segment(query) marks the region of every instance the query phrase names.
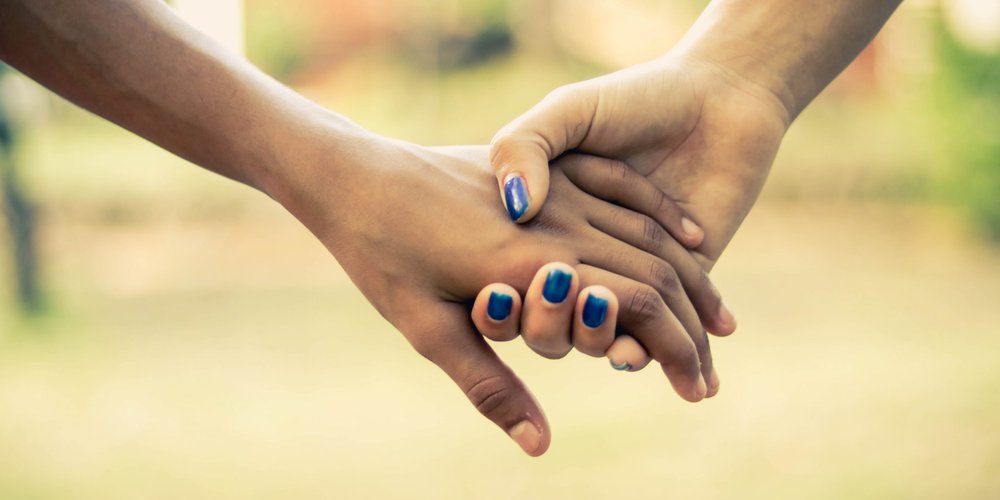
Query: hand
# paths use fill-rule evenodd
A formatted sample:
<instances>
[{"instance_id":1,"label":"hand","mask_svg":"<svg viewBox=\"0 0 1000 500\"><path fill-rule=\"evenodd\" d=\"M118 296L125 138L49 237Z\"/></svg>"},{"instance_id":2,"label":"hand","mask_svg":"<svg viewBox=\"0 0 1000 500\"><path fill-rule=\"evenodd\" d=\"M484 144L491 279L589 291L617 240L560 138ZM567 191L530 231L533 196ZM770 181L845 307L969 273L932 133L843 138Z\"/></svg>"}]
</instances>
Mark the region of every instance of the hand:
<instances>
[{"instance_id":1,"label":"hand","mask_svg":"<svg viewBox=\"0 0 1000 500\"><path fill-rule=\"evenodd\" d=\"M659 297L663 287L679 289L677 274L685 274L691 282L705 276L695 263L676 270L657 256L632 247L655 247L647 238L662 239L664 232L643 232L648 218L586 195L560 171L554 173L549 207L531 226L510 225L501 208L487 202L498 196L488 168L486 148L426 148L369 137L351 141L357 152L345 154L343 144L337 148L337 158L350 158L356 168L327 169L325 151L311 152L308 145L318 138L309 136L287 161L289 174L281 188L271 181L269 191L308 227L326 245L377 310L402 332L417 351L441 367L461 388L480 411L514 438L527 453L538 456L549 446L550 434L543 413L525 387L472 328L465 305L485 284L506 280L523 294L536 270L548 261L566 262L577 271L582 288L599 282L624 301L617 322L644 343L651 356L669 368L667 374L676 391L689 401L701 400L708 390L699 370L698 348ZM711 306L720 301L710 284L694 299ZM655 288L636 279L648 280L651 268L664 280ZM616 237L601 232L602 221L615 221ZM564 353L540 347L539 352L555 357ZM564 286L559 295L570 297L573 293Z\"/></svg>"},{"instance_id":2,"label":"hand","mask_svg":"<svg viewBox=\"0 0 1000 500\"><path fill-rule=\"evenodd\" d=\"M575 309L569 302L556 306L547 301L543 292L553 275L574 276L574 271L570 266L555 263L547 265L537 272L524 298L525 304L522 312L520 295L506 283L496 283L484 288L478 296L472 312L472 319L480 333L495 341L508 341L521 336L531 348L549 357L564 356L572 347L591 356L608 356L613 366L619 369L640 370L650 361L647 353L628 335L615 336L616 297L602 286L592 286L579 292ZM637 212L650 216L642 228L628 227L629 221L641 221L630 214L628 220L598 220L601 229L613 235L629 232L649 234L652 246L642 248L681 269L698 268L697 262L661 228L667 226L682 227L683 211L645 178L637 175L621 162L576 155L559 158L552 166L559 176L565 176L576 186ZM697 312L690 307L688 297L680 290L664 290L663 297L669 301L672 312L683 321L705 360L702 372L707 381L709 397L717 393L719 382L712 365L706 337L699 323L699 312L718 332L729 333L736 325L719 318L719 303L710 301L716 294L703 295L711 286L701 273L682 272L679 281L693 291L695 305L703 306ZM700 234L694 232L692 241L700 242Z\"/></svg>"},{"instance_id":3,"label":"hand","mask_svg":"<svg viewBox=\"0 0 1000 500\"><path fill-rule=\"evenodd\" d=\"M491 164L500 183L520 175L526 179L531 199L520 222L537 215L548 191L548 161L571 150L622 160L677 202L706 231L703 243L694 251L706 269L710 269L728 243L758 195L789 122L789 114L774 93L722 66L677 54L594 79L559 88L495 135L491 151Z\"/></svg>"},{"instance_id":4,"label":"hand","mask_svg":"<svg viewBox=\"0 0 1000 500\"><path fill-rule=\"evenodd\" d=\"M626 334L616 335L616 321L619 306L616 296L604 286L592 285L581 290L574 301L553 304L547 300L547 289L554 277L569 276L571 281L577 281L576 271L565 263L551 263L542 267L535 275L523 301L519 292L506 283L494 283L482 288L472 308L471 318L478 331L485 337L498 342L510 341L521 335L530 347L537 350L536 345L543 343L556 346L567 354L571 347L585 354L596 357L607 356L613 368L620 371L639 371L649 363L650 357L633 338ZM718 388L718 381L709 378L706 397L714 397Z\"/></svg>"},{"instance_id":5,"label":"hand","mask_svg":"<svg viewBox=\"0 0 1000 500\"><path fill-rule=\"evenodd\" d=\"M704 241L693 252L706 270L711 269L757 197L790 119L779 99L765 89L716 64L675 56L620 71L600 78L562 87L496 134L491 151L491 162L505 195L513 179L524 178L529 189L528 207L520 221L528 220L537 213L545 199L549 182L548 161L572 149L623 161L633 169L633 173L622 172L621 177L644 175L705 229ZM717 314L701 317L705 327L717 334L730 334L736 323L730 311L721 303ZM694 339L702 327L689 317L684 324ZM606 198L599 186L588 186L587 191ZM615 193L614 200L629 199L629 194ZM633 196L640 196L643 190L635 189Z\"/></svg>"}]
</instances>

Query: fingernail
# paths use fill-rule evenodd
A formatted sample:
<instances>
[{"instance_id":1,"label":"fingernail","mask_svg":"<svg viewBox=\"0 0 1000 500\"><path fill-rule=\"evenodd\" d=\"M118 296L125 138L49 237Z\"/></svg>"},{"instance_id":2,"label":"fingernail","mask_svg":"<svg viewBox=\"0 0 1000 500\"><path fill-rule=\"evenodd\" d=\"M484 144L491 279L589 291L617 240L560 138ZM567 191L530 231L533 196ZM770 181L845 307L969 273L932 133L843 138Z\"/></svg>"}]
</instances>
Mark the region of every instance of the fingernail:
<instances>
[{"instance_id":1,"label":"fingernail","mask_svg":"<svg viewBox=\"0 0 1000 500\"><path fill-rule=\"evenodd\" d=\"M519 220L527 210L529 205L529 201L526 182L523 176L512 174L505 179L504 188L506 204L509 216L514 221Z\"/></svg>"},{"instance_id":2,"label":"fingernail","mask_svg":"<svg viewBox=\"0 0 1000 500\"><path fill-rule=\"evenodd\" d=\"M600 326L604 323L608 306L608 300L589 294L585 302L582 314L582 320L585 325L590 328L596 328Z\"/></svg>"},{"instance_id":3,"label":"fingernail","mask_svg":"<svg viewBox=\"0 0 1000 500\"><path fill-rule=\"evenodd\" d=\"M528 454L534 454L538 449L541 439L541 435L537 428L529 421L525 420L515 425L509 432L509 436Z\"/></svg>"},{"instance_id":4,"label":"fingernail","mask_svg":"<svg viewBox=\"0 0 1000 500\"><path fill-rule=\"evenodd\" d=\"M629 363L625 362L618 364L613 361L609 359L612 368L618 371L630 371L632 367Z\"/></svg>"},{"instance_id":5,"label":"fingernail","mask_svg":"<svg viewBox=\"0 0 1000 500\"><path fill-rule=\"evenodd\" d=\"M697 386L697 394L699 398L704 398L707 393L707 385L704 376L699 373L698 381Z\"/></svg>"},{"instance_id":6,"label":"fingernail","mask_svg":"<svg viewBox=\"0 0 1000 500\"><path fill-rule=\"evenodd\" d=\"M491 292L487 307L487 313L490 318L495 321L503 321L507 319L511 313L513 301L512 297L506 294L495 292Z\"/></svg>"},{"instance_id":7,"label":"fingernail","mask_svg":"<svg viewBox=\"0 0 1000 500\"><path fill-rule=\"evenodd\" d=\"M731 328L735 328L736 324L736 320L733 314L724 302L720 302L719 313L720 318L723 323Z\"/></svg>"},{"instance_id":8,"label":"fingernail","mask_svg":"<svg viewBox=\"0 0 1000 500\"><path fill-rule=\"evenodd\" d=\"M572 274L566 272L560 269L553 269L547 276L543 289L542 294L546 301L553 304L560 304L566 299L572 282Z\"/></svg>"},{"instance_id":9,"label":"fingernail","mask_svg":"<svg viewBox=\"0 0 1000 500\"><path fill-rule=\"evenodd\" d=\"M682 217L681 222L682 228L687 235L692 236L698 236L702 234L702 229L695 223L690 219L686 217Z\"/></svg>"},{"instance_id":10,"label":"fingernail","mask_svg":"<svg viewBox=\"0 0 1000 500\"><path fill-rule=\"evenodd\" d=\"M720 380L718 375L714 367L713 367L710 374L708 381L708 385L713 391L717 390L720 385Z\"/></svg>"}]
</instances>

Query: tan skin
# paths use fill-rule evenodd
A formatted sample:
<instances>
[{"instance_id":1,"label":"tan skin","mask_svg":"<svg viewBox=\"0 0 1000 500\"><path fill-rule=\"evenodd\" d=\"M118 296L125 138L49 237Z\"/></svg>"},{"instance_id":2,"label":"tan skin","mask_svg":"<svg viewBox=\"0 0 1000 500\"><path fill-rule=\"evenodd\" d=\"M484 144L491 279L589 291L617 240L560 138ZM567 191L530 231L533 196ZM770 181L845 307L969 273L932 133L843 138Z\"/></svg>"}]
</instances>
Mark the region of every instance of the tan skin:
<instances>
[{"instance_id":1,"label":"tan skin","mask_svg":"<svg viewBox=\"0 0 1000 500\"><path fill-rule=\"evenodd\" d=\"M870 41L898 5L900 0L846 0L835 2L806 2L798 0L714 0L680 44L660 59L591 80L561 87L497 133L491 148L491 163L501 187L511 175L526 178L531 202L519 222L530 220L543 205L548 187L548 161L568 151L579 151L622 161L677 202L704 230L704 240L693 252L707 271L716 263L757 198L784 135L794 118ZM678 315L694 340L702 337L698 318L683 313ZM702 322L712 332L712 318L702 317ZM672 310L681 311L668 297L663 297ZM712 387L718 383L716 373L708 376ZM732 317L722 310L715 318ZM698 347L707 350L707 340Z\"/></svg>"},{"instance_id":2,"label":"tan skin","mask_svg":"<svg viewBox=\"0 0 1000 500\"><path fill-rule=\"evenodd\" d=\"M711 360L662 301L662 295L676 298L678 310L703 312L710 318L720 299L697 264L675 242L668 254L659 249L679 216L677 207L651 196L633 203L645 216L588 195L570 179L575 166L591 161L623 173L629 169L606 161L567 158L553 169L549 208L530 226L511 225L503 210L491 202L498 194L487 160L487 148L427 148L377 136L299 96L223 50L178 19L157 0L0 0L0 58L64 97L205 168L263 191L287 208L328 248L375 307L405 335L416 350L440 366L459 386L477 408L531 455L543 454L551 441L548 424L531 394L472 327L466 305L490 282L507 281L520 293L527 292L534 273L544 264L557 260L573 267L577 290L599 283L622 300L616 324L642 342L647 352L663 365L676 391L689 401L701 400L707 392L700 368ZM623 192L625 177L601 180L588 173L579 179ZM532 344L543 355L558 357L565 354L566 345ZM595 344L582 348L596 354Z\"/></svg>"}]
</instances>

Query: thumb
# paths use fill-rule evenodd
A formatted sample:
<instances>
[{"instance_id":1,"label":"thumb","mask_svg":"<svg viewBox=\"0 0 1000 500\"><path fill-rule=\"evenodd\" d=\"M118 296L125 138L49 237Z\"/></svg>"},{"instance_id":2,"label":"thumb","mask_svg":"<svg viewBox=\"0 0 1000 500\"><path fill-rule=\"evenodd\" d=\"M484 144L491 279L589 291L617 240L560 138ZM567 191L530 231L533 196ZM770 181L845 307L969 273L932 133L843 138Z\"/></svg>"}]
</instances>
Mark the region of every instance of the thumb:
<instances>
[{"instance_id":1,"label":"thumb","mask_svg":"<svg viewBox=\"0 0 1000 500\"><path fill-rule=\"evenodd\" d=\"M569 150L578 147L586 137L595 113L597 92L583 83L558 88L525 113L501 129L494 137L491 143L490 162L499 183L504 202L511 219L517 222L525 222L533 218L544 204L549 184L549 162Z\"/></svg>"},{"instance_id":2,"label":"thumb","mask_svg":"<svg viewBox=\"0 0 1000 500\"><path fill-rule=\"evenodd\" d=\"M521 380L499 358L493 350L473 328L467 310L459 304L444 304L424 310L421 315L428 319L404 332L412 345L419 353L437 365L459 386L479 412L498 426L530 456L540 456L548 449L551 436L548 424L540 407Z\"/></svg>"}]
</instances>

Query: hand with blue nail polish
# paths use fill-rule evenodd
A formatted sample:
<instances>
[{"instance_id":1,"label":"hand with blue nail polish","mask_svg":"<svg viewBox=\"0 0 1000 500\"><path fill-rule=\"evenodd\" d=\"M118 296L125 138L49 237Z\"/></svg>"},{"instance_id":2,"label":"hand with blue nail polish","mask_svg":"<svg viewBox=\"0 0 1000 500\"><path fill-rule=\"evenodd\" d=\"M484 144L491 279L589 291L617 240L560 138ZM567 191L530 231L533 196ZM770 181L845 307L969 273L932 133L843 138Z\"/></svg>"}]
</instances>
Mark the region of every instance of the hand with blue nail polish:
<instances>
[{"instance_id":1,"label":"hand with blue nail polish","mask_svg":"<svg viewBox=\"0 0 1000 500\"><path fill-rule=\"evenodd\" d=\"M544 357L560 358L573 349L594 357L608 357L612 366L620 370L639 371L649 363L650 357L644 348L627 333L616 333L619 311L618 297L609 289L599 285L587 286L575 294L575 300L567 300L573 291L579 289L579 275L573 267L564 263L552 262L539 269L527 291L523 302L515 289L508 284L495 283L483 288L473 306L471 316L478 331L488 338L497 341L509 341L520 336L530 348ZM492 312L497 296L508 298L517 306L501 318ZM709 391L705 397L715 394Z\"/></svg>"},{"instance_id":2,"label":"hand with blue nail polish","mask_svg":"<svg viewBox=\"0 0 1000 500\"><path fill-rule=\"evenodd\" d=\"M643 354L660 362L676 392L691 402L706 397L703 369L711 367L710 352L687 334L684 323L700 321L691 303L680 317L667 307L662 297L670 292L682 298L681 279L703 284L701 297L706 303L720 300L698 264L679 246L670 246L664 229L650 217L584 193L576 183L598 182L613 188L623 188L613 165L602 159L570 156L555 164L547 208L528 225L511 225L508 211L487 202L497 196L497 186L489 172L486 147L429 148L375 137L362 148L367 152L356 167L310 175L304 193L290 202L292 212L316 233L379 312L401 331L417 351L438 365L465 391L471 402L530 454L541 454L549 444L548 424L534 399L479 334L496 341L522 337L536 353L557 359L573 348L602 357L621 330L641 342ZM352 176L378 178L378 197ZM685 266L670 266L659 255L676 255L689 259ZM593 295L587 326L577 313ZM466 303L478 295L470 322ZM603 324L594 325L606 300ZM365 215L344 218L343 213Z\"/></svg>"},{"instance_id":3,"label":"hand with blue nail polish","mask_svg":"<svg viewBox=\"0 0 1000 500\"><path fill-rule=\"evenodd\" d=\"M713 267L756 200L785 133L797 114L864 48L899 5L900 0L853 0L807 3L784 0L741 1L713 0L687 35L664 57L592 79L560 87L495 134L489 157L498 183L514 175L526 180L527 200L518 200L517 223L526 223L545 212L551 175L550 162L570 152L594 155L621 163L620 177L636 179L634 186L616 189L597 183L575 183L590 194L648 214L633 204L666 199L676 200L684 210L675 210L670 203L653 217L708 270ZM718 335L729 335L736 327L732 313L721 302L710 308L693 296L704 328ZM702 336L698 327L687 323L693 340ZM688 295L698 286L682 279ZM663 297L673 311L677 305L667 294ZM717 384L717 376L709 371L709 385ZM680 261L664 258L671 265Z\"/></svg>"},{"instance_id":4,"label":"hand with blue nail polish","mask_svg":"<svg viewBox=\"0 0 1000 500\"><path fill-rule=\"evenodd\" d=\"M532 184L515 180L510 186L510 211L493 202L501 193L489 167L488 147L430 148L378 136L278 84L241 58L219 48L174 15L164 3L150 0L117 0L113 2L65 2L16 0L0 3L0 57L53 90L194 163L258 189L282 205L321 241L376 309L403 333L415 350L438 365L458 385L474 405L531 456L546 451L551 436L542 410L523 384L474 329L466 305L486 284L506 282L512 288L483 303L486 315L501 323L538 317L536 307L571 307L578 289L601 285L623 300L616 323L638 339L651 356L671 367L667 375L681 396L694 402L705 395L699 389L701 359L696 345L665 306L657 289L677 288L676 270L647 249L658 247L662 229L647 225L647 217L585 193L575 182L585 182L591 173L571 171L587 159L568 159L555 167L545 210L528 225L511 225L510 217L529 212ZM564 293L565 278L558 276L548 297L561 303L546 303L539 283L527 303L520 304L536 270L550 262L560 262L575 274ZM536 345L550 355L559 355L553 347L547 337ZM95 18L115 29L94 29Z\"/></svg>"},{"instance_id":5,"label":"hand with blue nail polish","mask_svg":"<svg viewBox=\"0 0 1000 500\"><path fill-rule=\"evenodd\" d=\"M697 384L696 394L715 395L719 386L711 355L706 328L717 334L729 334L736 325L732 320L721 321L722 301L703 267L705 263L670 235L663 222L671 219L672 214L685 213L675 202L622 162L586 156L567 156L553 164L553 184L568 180L576 187L628 209L615 216L600 214L588 215L587 220L595 228L612 237L608 249L616 249L622 241L658 258L648 267L613 267L619 276L612 279L628 278L633 289L627 297L628 311L642 304L654 309L665 307L676 325L683 329L697 348L702 364L702 372ZM585 342L582 350L578 344L576 332L587 332L581 328L575 329L568 311L539 313L533 311L546 311L545 307L535 305L535 297L525 296L521 335L532 349L544 356L552 358L562 357L573 347L596 356L602 356L616 337L612 335L599 342ZM629 347L613 351L618 358L628 355L630 369L637 370L647 364L653 349L645 344L650 341L642 334L625 339ZM554 272L545 276L538 300L551 308L565 288L565 275ZM643 283L651 287L636 297L635 286ZM548 216L543 210L540 214L544 221ZM502 337L509 338L512 334L506 331ZM549 320L537 319L547 315ZM613 356L616 365L622 364ZM582 305L576 312L582 314Z\"/></svg>"}]
</instances>

